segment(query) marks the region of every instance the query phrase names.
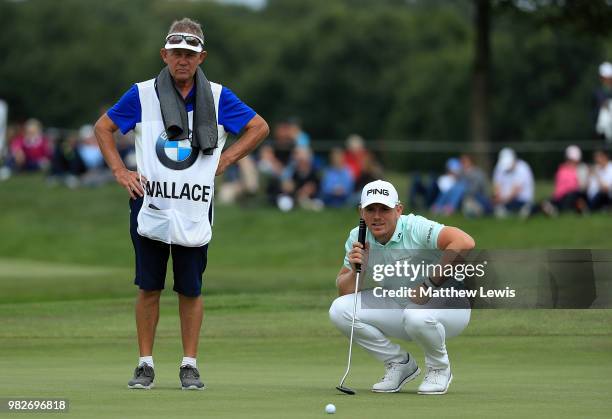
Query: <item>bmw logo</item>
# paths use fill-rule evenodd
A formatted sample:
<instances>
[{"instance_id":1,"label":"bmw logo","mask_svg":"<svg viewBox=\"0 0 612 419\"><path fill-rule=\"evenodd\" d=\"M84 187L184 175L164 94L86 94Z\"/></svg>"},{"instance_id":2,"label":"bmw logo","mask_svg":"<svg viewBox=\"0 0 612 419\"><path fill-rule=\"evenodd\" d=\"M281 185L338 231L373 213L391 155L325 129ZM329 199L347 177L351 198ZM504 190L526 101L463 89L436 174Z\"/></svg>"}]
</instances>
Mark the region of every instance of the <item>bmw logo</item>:
<instances>
[{"instance_id":1,"label":"bmw logo","mask_svg":"<svg viewBox=\"0 0 612 419\"><path fill-rule=\"evenodd\" d=\"M192 147L190 139L178 140L169 140L165 131L163 131L159 136L156 142L156 153L159 160L165 167L174 170L183 170L192 166L198 158L198 150ZM191 130L188 135L191 139Z\"/></svg>"}]
</instances>

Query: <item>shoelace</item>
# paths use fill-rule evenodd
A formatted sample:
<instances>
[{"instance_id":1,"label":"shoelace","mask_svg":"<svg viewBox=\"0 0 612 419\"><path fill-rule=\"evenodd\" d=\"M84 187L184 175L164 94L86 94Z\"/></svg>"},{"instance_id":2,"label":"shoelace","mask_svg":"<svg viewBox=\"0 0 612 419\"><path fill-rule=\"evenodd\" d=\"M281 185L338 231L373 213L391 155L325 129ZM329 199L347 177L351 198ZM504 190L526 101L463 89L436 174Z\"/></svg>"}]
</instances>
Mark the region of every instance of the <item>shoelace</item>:
<instances>
[{"instance_id":1,"label":"shoelace","mask_svg":"<svg viewBox=\"0 0 612 419\"><path fill-rule=\"evenodd\" d=\"M152 368L146 364L145 364L138 367L137 368L136 373L136 377L140 377L142 376L147 377L151 377L152 375Z\"/></svg>"},{"instance_id":2,"label":"shoelace","mask_svg":"<svg viewBox=\"0 0 612 419\"><path fill-rule=\"evenodd\" d=\"M387 369L384 376L382 378L383 382L384 381L388 380L393 372L394 372L400 367L401 363L389 363L387 367Z\"/></svg>"},{"instance_id":3,"label":"shoelace","mask_svg":"<svg viewBox=\"0 0 612 419\"><path fill-rule=\"evenodd\" d=\"M184 367L181 367L181 370L184 371L184 377L187 378L195 378L195 379L199 378L199 374L195 368L188 366Z\"/></svg>"},{"instance_id":4,"label":"shoelace","mask_svg":"<svg viewBox=\"0 0 612 419\"><path fill-rule=\"evenodd\" d=\"M432 382L439 385L440 381L439 380L441 376L441 369L428 369L427 373L424 379L426 381Z\"/></svg>"}]
</instances>

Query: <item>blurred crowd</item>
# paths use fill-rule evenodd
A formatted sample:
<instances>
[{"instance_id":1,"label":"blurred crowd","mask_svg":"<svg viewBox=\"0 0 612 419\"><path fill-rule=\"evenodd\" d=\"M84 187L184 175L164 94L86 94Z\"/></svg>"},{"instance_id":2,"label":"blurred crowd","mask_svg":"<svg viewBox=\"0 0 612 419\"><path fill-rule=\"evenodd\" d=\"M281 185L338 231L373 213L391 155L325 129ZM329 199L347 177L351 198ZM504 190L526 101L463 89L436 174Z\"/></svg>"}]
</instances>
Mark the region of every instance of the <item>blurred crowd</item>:
<instances>
[{"instance_id":1,"label":"blurred crowd","mask_svg":"<svg viewBox=\"0 0 612 419\"><path fill-rule=\"evenodd\" d=\"M46 174L48 183L52 185L63 184L71 188L82 186L98 186L113 180L112 175L106 165L97 143L92 125L84 125L77 131L50 129L44 130L41 122L35 119L30 119L21 125L10 126L8 130L8 145L5 155L0 161L0 179L5 179L14 174L33 172L42 172ZM116 139L121 156L128 167L135 169L134 137L118 135Z\"/></svg>"},{"instance_id":2,"label":"blurred crowd","mask_svg":"<svg viewBox=\"0 0 612 419\"><path fill-rule=\"evenodd\" d=\"M464 154L457 158L450 158L446 163L446 172L439 176L422 176L417 174L412 177L408 204L411 211L428 210L437 215L449 215L460 212L469 217L493 215L502 219L510 214L517 214L524 218L540 213L555 217L562 212L572 212L582 214L610 209L612 199L612 165L608 152L602 149L593 152L591 165L583 162L581 149L574 144L565 149L565 161L559 165L554 177L554 190L552 196L540 202L536 202L534 177L529 163L519 158L512 148L505 148L500 151L490 182L484 171L476 165L472 156Z\"/></svg>"},{"instance_id":3,"label":"blurred crowd","mask_svg":"<svg viewBox=\"0 0 612 419\"><path fill-rule=\"evenodd\" d=\"M492 215L501 218L513 213L525 217L540 213L553 216L565 211L585 214L610 208L612 199L612 165L607 150L612 142L612 63L604 62L599 67L599 84L593 93L592 124L596 138L602 140L602 148L593 153L588 163L583 160L582 150L576 144L565 149L565 159L554 176L554 193L547 199L536 203L533 173L528 162L522 159L510 147L500 150L493 173L489 175L479 166L473 156L466 154L447 160L443 173L411 174L407 205L410 211L428 211L440 215L459 213L472 217ZM216 197L221 203L233 203L264 202L283 211L289 211L296 207L316 211L326 208L357 207L361 189L369 182L383 177L383 169L373 152L367 148L364 139L356 134L350 135L342 145L317 153L312 150L310 138L297 118L289 118L275 124L271 137L260 146L257 153L246 157L228 169L221 180ZM82 186L97 186L113 180L100 151L91 125L84 125L77 131L50 129L44 130L40 121L31 118L24 123L7 127L8 143L0 157L0 181L21 172L45 172L49 185L63 184L71 188ZM133 132L124 137L118 133L116 139L118 150L128 168L136 170Z\"/></svg>"},{"instance_id":4,"label":"blurred crowd","mask_svg":"<svg viewBox=\"0 0 612 419\"><path fill-rule=\"evenodd\" d=\"M571 145L565 149L565 160L558 168L554 176L554 191L551 197L536 203L534 178L530 165L516 155L515 151L506 147L500 151L490 182L484 171L476 165L473 156L466 154L447 160L444 174L424 176L415 173L408 195L410 208L428 210L435 214L449 215L458 212L470 217L492 215L501 218L513 213L526 217L540 213L550 216L555 216L562 212L574 212L582 214L609 209L612 201L612 164L608 153L603 147L593 153L590 164L583 162L582 150L577 145ZM612 142L612 62L603 62L599 67L600 84L593 93L593 125L596 138L603 139L607 148Z\"/></svg>"},{"instance_id":5,"label":"blurred crowd","mask_svg":"<svg viewBox=\"0 0 612 419\"><path fill-rule=\"evenodd\" d=\"M612 201L612 165L608 152L603 148L595 151L590 162L584 162L582 150L575 144L565 149L565 159L554 174L554 193L547 199L536 203L534 177L529 163L521 158L510 147L500 150L492 175L488 176L471 155L466 154L448 159L443 174L411 174L408 193L408 211L427 211L437 215L463 214L469 217L491 216L504 217L514 213L524 218L539 213L554 216L566 211L583 214L610 209ZM245 203L251 199L259 203L262 199L284 212L297 207L317 212L325 208L357 207L361 189L369 182L384 177L382 167L361 136L354 134L349 136L342 147L334 147L324 153L313 153L309 137L296 118L275 124L271 137L259 147L258 153L246 157L226 172L219 187L217 198L222 203ZM0 170L0 179L4 179L15 173L43 171L50 185L63 184L71 188L82 186L97 186L113 180L100 151L91 125L84 125L77 132L50 130L44 131L40 121L31 118L21 126L12 127L7 154ZM118 149L128 168L135 169L134 141L132 136L117 136Z\"/></svg>"},{"instance_id":6,"label":"blurred crowd","mask_svg":"<svg viewBox=\"0 0 612 419\"><path fill-rule=\"evenodd\" d=\"M382 169L372 152L366 149L364 139L356 134L346 138L345 147L334 147L325 155L315 154L311 148L309 135L304 132L298 120L293 118L278 123L274 126L272 138L262 144L257 155L242 159L237 167L226 174L226 181L221 185L219 196L220 202L229 203L255 195L261 181L267 202L283 211L289 211L295 207L317 211L327 207L337 208L347 206L356 206L359 201L359 193L365 184L382 176Z\"/></svg>"}]
</instances>

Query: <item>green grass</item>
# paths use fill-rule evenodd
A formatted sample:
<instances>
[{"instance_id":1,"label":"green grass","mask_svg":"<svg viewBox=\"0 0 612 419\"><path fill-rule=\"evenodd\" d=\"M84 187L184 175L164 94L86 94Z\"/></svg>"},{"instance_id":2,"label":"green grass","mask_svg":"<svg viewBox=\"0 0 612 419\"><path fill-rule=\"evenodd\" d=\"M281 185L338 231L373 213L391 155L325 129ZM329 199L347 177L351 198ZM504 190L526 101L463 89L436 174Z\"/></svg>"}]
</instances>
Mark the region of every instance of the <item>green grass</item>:
<instances>
[{"instance_id":1,"label":"green grass","mask_svg":"<svg viewBox=\"0 0 612 419\"><path fill-rule=\"evenodd\" d=\"M347 343L327 319L327 309L335 294L333 281L341 263L343 243L356 218L355 211L297 212L283 214L267 209L216 208L215 230L205 277L206 310L199 361L208 389L203 392L181 392L178 386L178 364L181 352L176 300L169 290L164 294L155 350L157 388L147 393L125 389L137 356L133 315L132 250L127 229L127 201L122 191L113 186L92 190L48 189L38 177L23 177L0 183L0 316L0 397L65 397L71 400L71 417L118 417L303 418L324 417L324 404L335 403L338 417L355 418L423 416L446 417L609 417L612 368L612 310L474 310L468 330L448 342L455 378L448 396L427 398L415 395L417 383L409 384L401 394L383 395L367 392L372 383L382 375L382 366L357 349L348 384L359 391L356 397L338 395L334 389L345 368ZM472 233L481 248L611 248L609 215L584 218L569 216L554 219L467 220L457 217L442 220ZM404 347L415 354L422 365L422 352L411 342Z\"/></svg>"}]
</instances>

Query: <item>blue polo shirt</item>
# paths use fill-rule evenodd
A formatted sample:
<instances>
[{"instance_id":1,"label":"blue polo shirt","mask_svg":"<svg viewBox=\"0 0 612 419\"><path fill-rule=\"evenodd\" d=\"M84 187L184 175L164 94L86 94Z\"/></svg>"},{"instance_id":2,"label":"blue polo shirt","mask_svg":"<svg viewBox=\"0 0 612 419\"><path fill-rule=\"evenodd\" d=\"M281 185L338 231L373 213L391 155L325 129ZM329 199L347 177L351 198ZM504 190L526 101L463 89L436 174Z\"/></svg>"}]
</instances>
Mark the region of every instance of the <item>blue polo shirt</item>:
<instances>
[{"instance_id":1,"label":"blue polo shirt","mask_svg":"<svg viewBox=\"0 0 612 419\"><path fill-rule=\"evenodd\" d=\"M256 114L255 111L245 104L228 88L222 87L219 103L217 119L219 124L223 126L226 131L236 136ZM135 128L136 124L141 122L141 104L137 87L135 83L107 113L108 117L117 125L123 134ZM185 99L186 110L189 112L193 110L195 94L195 85Z\"/></svg>"},{"instance_id":2,"label":"blue polo shirt","mask_svg":"<svg viewBox=\"0 0 612 419\"><path fill-rule=\"evenodd\" d=\"M370 249L405 250L432 249L438 249L437 245L438 237L444 225L418 215L410 214L408 215L401 215L397 222L395 231L390 240L384 244L379 243L368 229L366 236L366 242L370 245ZM350 233L345 244L345 248L344 267L352 269L347 255L353 247L353 243L358 241L358 232L359 228L355 227Z\"/></svg>"}]
</instances>

